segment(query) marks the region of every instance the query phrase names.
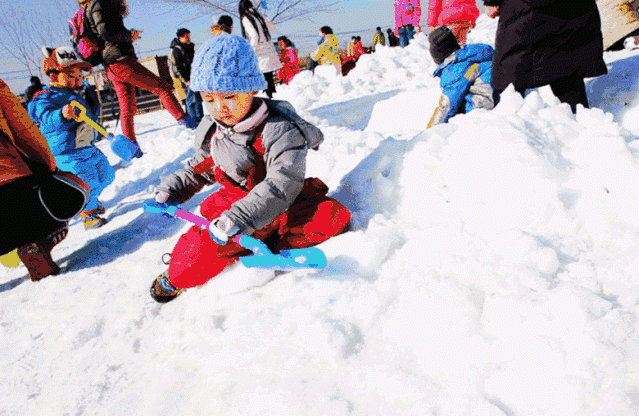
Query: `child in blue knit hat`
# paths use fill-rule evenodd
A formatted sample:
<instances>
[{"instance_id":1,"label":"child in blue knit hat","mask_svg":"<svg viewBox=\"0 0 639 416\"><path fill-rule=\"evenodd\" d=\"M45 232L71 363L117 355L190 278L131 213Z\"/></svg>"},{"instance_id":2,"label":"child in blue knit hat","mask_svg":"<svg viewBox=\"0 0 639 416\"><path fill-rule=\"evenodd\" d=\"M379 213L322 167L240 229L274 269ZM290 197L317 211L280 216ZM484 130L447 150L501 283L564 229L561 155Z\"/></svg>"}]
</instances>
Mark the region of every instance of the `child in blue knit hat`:
<instances>
[{"instance_id":1,"label":"child in blue knit hat","mask_svg":"<svg viewBox=\"0 0 639 416\"><path fill-rule=\"evenodd\" d=\"M324 138L321 131L298 116L289 103L256 97L257 92L266 89L266 82L258 66L257 58L248 42L239 36L224 33L202 44L192 63L191 88L200 92L207 113L196 131L196 153L183 169L176 172L159 186L155 196L156 204L173 205L187 201L208 184L218 183L222 187L199 204L201 215L213 222L209 230L194 226L181 236L172 252L168 270L158 276L151 287L151 295L157 302L168 302L187 288L202 285L249 252L230 238L238 234L246 234L263 241L276 253L284 249L303 248L318 244L345 231L351 216L349 210L338 201L327 196L328 188L319 178L305 178L307 149L316 149Z\"/></svg>"}]
</instances>

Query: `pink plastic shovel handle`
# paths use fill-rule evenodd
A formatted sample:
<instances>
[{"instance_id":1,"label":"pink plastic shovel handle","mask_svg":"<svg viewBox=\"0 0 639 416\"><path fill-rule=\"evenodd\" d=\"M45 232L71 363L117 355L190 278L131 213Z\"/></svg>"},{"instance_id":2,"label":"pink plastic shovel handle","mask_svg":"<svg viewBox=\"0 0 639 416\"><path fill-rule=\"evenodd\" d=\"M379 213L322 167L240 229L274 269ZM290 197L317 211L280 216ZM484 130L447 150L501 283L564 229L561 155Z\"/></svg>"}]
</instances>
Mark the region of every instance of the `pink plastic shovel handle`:
<instances>
[{"instance_id":1,"label":"pink plastic shovel handle","mask_svg":"<svg viewBox=\"0 0 639 416\"><path fill-rule=\"evenodd\" d=\"M187 221L192 223L204 229L208 230L210 223L211 222L204 218L190 212L178 208L175 212L176 217Z\"/></svg>"},{"instance_id":2,"label":"pink plastic shovel handle","mask_svg":"<svg viewBox=\"0 0 639 416\"><path fill-rule=\"evenodd\" d=\"M185 210L179 209L175 209L175 217L182 219L200 227L208 231L211 222L206 219L202 217ZM236 242L244 247L249 248L239 242L243 235L239 234L229 240Z\"/></svg>"}]
</instances>

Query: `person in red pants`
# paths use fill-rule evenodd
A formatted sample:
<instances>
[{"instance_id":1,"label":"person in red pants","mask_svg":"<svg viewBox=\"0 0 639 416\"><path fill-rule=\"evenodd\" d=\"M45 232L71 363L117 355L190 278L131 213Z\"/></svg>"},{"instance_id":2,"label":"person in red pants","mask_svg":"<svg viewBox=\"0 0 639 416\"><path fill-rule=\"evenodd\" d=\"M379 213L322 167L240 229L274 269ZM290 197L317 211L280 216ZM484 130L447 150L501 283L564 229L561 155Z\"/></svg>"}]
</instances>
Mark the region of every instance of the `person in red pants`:
<instances>
[{"instance_id":1,"label":"person in red pants","mask_svg":"<svg viewBox=\"0 0 639 416\"><path fill-rule=\"evenodd\" d=\"M120 116L123 134L131 140L137 142L134 127L134 117L137 112L137 104L134 88L138 87L158 95L163 105L180 124L192 129L197 127L196 120L187 115L180 105L173 92L172 85L167 81L159 77L139 63L132 43L140 38L140 31L126 29L122 18L128 14L128 7L125 0L77 0L84 10L85 24L85 30L94 38L101 53L107 75L117 95L120 108ZM140 152L135 156L140 157Z\"/></svg>"},{"instance_id":2,"label":"person in red pants","mask_svg":"<svg viewBox=\"0 0 639 416\"><path fill-rule=\"evenodd\" d=\"M185 289L204 284L249 251L230 239L237 234L246 234L263 241L276 253L284 249L310 247L342 233L350 222L351 214L347 207L327 195L328 188L319 178L305 178L307 150L317 148L323 139L321 131L298 116L289 103L254 97L267 86L257 63L257 58L248 42L239 36L224 33L204 43L196 53L192 66L191 87L200 91L208 114L200 124L195 156L158 187L155 197L156 204L173 205L187 201L208 184L217 183L223 186L200 204L200 213L212 222L211 231L223 244L216 243L208 231L195 226L181 236L172 252L168 270L158 276L151 285L151 296L158 302L169 302Z\"/></svg>"}]
</instances>

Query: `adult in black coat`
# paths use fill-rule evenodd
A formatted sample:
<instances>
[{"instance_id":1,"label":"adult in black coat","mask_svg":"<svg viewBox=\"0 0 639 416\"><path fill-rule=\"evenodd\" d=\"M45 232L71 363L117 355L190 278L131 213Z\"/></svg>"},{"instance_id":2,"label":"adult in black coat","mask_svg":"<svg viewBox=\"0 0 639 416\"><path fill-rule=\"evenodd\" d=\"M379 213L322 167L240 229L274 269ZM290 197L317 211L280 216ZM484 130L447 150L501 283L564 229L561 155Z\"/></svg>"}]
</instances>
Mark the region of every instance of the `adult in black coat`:
<instances>
[{"instance_id":1,"label":"adult in black coat","mask_svg":"<svg viewBox=\"0 0 639 416\"><path fill-rule=\"evenodd\" d=\"M194 58L195 49L195 45L190 42L190 32L186 29L182 28L177 31L176 39L175 37L172 41L169 47L173 50L174 68L175 75L185 82L190 83L191 66Z\"/></svg>"},{"instance_id":2,"label":"adult in black coat","mask_svg":"<svg viewBox=\"0 0 639 416\"><path fill-rule=\"evenodd\" d=\"M190 89L190 82L191 68L194 57L195 50L195 46L190 40L190 31L185 28L180 28L170 45L171 51L169 58L169 64L175 79L179 80L186 95L186 109L188 114L195 119L196 123L199 123L203 117L203 108L202 99L200 93Z\"/></svg>"},{"instance_id":3,"label":"adult in black coat","mask_svg":"<svg viewBox=\"0 0 639 416\"><path fill-rule=\"evenodd\" d=\"M568 103L574 113L578 104L588 107L584 78L598 76L607 73L607 68L603 59L603 41L600 16L595 0L568 1L550 0L484 0L486 14L493 18L499 15L499 20L495 44L495 53L493 58L492 83L494 90L500 94L511 82L517 91L523 94L526 89L549 85L561 102Z\"/></svg>"}]
</instances>

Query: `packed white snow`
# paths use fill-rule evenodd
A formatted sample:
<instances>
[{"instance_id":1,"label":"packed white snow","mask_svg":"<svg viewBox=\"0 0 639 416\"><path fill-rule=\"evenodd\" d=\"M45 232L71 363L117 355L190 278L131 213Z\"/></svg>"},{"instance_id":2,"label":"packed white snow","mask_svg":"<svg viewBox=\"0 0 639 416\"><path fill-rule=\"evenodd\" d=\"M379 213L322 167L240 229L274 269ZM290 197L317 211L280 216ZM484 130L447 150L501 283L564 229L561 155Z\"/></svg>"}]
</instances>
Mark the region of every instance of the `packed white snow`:
<instances>
[{"instance_id":1,"label":"packed white snow","mask_svg":"<svg viewBox=\"0 0 639 416\"><path fill-rule=\"evenodd\" d=\"M353 210L353 230L321 244L329 265L321 271L299 270L283 274L234 266L203 286L188 290L169 304L159 305L148 296L152 280L167 267L161 261L189 225L142 211L142 203L152 199L155 187L192 155L193 132L178 126L165 110L136 116L136 131L145 155L125 167L111 152L105 140L98 144L116 167L116 181L102 194L108 225L88 232L74 219L68 237L52 251L64 273L33 284L24 267L0 270L0 369L0 415L562 415L639 415L639 72L639 50L605 53L610 74L587 81L591 109L580 108L575 116L544 87L523 98L508 89L494 111L478 110L452 118L449 123L425 129L441 93L423 33L405 49L384 47L362 57L348 77L337 77L330 66L300 73L289 86L280 86L275 98L290 101L302 116L322 128L326 138L318 152L310 152L308 174L325 180L333 196ZM493 44L495 22L483 15L468 40ZM198 194L182 207L194 212L213 187Z\"/></svg>"}]
</instances>

